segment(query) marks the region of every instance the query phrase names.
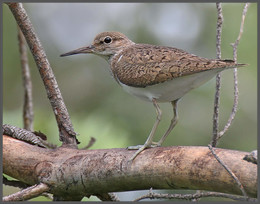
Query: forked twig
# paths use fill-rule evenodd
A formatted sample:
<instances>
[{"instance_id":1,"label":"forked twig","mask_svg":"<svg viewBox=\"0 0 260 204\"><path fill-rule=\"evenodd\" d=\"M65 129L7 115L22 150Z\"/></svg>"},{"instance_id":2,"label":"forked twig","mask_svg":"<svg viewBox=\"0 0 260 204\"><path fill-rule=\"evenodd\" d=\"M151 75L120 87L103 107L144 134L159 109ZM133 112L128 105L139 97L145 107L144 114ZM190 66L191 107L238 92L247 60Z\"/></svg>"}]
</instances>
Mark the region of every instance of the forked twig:
<instances>
[{"instance_id":1,"label":"forked twig","mask_svg":"<svg viewBox=\"0 0 260 204\"><path fill-rule=\"evenodd\" d=\"M234 68L234 99L233 104L232 111L226 124L223 130L219 132L218 131L219 109L220 82L220 75L217 75L216 82L216 89L214 106L213 125L213 134L211 144L214 148L216 146L218 141L225 133L229 128L231 125L237 111L238 103L238 85L237 68ZM218 16L217 31L217 58L219 58L220 60L221 54L220 46L221 42L221 27L223 20L223 16L222 12L221 3L217 3ZM237 48L243 32L245 17L248 9L249 3L246 3L243 10L241 23L240 27L240 31L237 40L235 41L236 42L231 44L233 48L233 59L237 64Z\"/></svg>"},{"instance_id":2,"label":"forked twig","mask_svg":"<svg viewBox=\"0 0 260 204\"><path fill-rule=\"evenodd\" d=\"M230 115L228 121L225 126L223 130L220 132L218 134L217 140L218 140L223 136L230 126L234 118L237 111L238 103L238 81L237 72L237 68L234 68L234 101L231 114ZM237 64L237 48L243 32L245 19L248 8L250 4L251 3L246 3L243 10L241 23L240 27L240 31L235 43L231 43L231 44L233 48L233 59Z\"/></svg>"}]
</instances>

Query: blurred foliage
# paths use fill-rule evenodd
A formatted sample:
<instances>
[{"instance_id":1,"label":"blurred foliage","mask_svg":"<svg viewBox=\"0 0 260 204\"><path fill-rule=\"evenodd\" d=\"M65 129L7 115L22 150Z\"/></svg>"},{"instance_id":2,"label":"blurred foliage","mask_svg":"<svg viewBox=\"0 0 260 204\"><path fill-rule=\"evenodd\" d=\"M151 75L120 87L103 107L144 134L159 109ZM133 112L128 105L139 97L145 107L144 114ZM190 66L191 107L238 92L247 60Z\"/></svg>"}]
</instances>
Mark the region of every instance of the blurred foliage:
<instances>
[{"instance_id":1,"label":"blurred foliage","mask_svg":"<svg viewBox=\"0 0 260 204\"><path fill-rule=\"evenodd\" d=\"M54 4L26 3L25 7L35 28L41 40L53 69L76 131L82 147L86 145L91 137L95 137L98 141L90 148L124 148L131 145L143 144L155 120L155 110L151 104L129 95L122 90L109 75L108 64L99 57L83 55L64 58L60 58L59 55L68 51L91 43L97 33L107 30L116 30L125 34L132 40L136 42L174 46L203 57L215 58L216 24L217 13L214 4L187 4L161 4L157 3L141 4L64 4ZM250 151L257 148L257 97L257 3L250 5L246 18L244 32L238 47L238 61L250 65L238 70L239 86L239 98L238 111L232 126L219 143L218 147L246 151ZM212 120L215 89L215 79L189 93L179 102L179 122L165 142L165 146L178 145L206 145L210 143L212 131ZM14 18L5 4L3 10L3 122L22 127L23 88L22 84L17 37L17 28ZM41 79L31 55L29 53L29 62L32 76L35 118L34 128L46 134L49 141L59 145L57 125ZM232 58L233 52L230 43L234 43L239 33L243 3L224 3L223 8L224 21L222 36L222 59ZM224 127L231 111L233 100L233 71L222 72L222 84L220 116L220 130ZM163 119L156 134L157 141L167 128L172 116L172 110L170 104L161 104Z\"/></svg>"}]
</instances>

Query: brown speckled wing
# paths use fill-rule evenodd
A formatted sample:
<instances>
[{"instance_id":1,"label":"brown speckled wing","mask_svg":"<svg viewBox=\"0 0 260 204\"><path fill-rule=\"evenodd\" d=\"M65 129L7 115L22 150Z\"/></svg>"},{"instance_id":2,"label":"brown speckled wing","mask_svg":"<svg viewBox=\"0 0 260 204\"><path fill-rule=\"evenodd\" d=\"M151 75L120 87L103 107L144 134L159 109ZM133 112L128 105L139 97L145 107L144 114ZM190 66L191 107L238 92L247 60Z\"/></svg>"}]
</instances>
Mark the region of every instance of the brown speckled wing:
<instances>
[{"instance_id":1,"label":"brown speckled wing","mask_svg":"<svg viewBox=\"0 0 260 204\"><path fill-rule=\"evenodd\" d=\"M232 68L237 65L231 60L213 60L199 57L195 55L186 52L180 49L170 47L158 46L143 44L135 44L125 49L117 55L111 60L111 68L114 73L114 77L122 83L129 86L138 87L144 87L160 83L179 77L188 75L213 69L220 69L220 71L227 68Z\"/></svg>"}]
</instances>

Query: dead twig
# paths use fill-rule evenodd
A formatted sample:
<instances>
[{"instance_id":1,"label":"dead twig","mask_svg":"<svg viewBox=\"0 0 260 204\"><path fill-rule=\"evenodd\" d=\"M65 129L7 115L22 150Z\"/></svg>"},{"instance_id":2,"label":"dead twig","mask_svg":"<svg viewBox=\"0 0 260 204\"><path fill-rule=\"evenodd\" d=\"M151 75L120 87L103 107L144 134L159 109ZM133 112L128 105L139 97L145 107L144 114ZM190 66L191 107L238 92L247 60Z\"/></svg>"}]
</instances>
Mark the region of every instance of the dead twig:
<instances>
[{"instance_id":1,"label":"dead twig","mask_svg":"<svg viewBox=\"0 0 260 204\"><path fill-rule=\"evenodd\" d=\"M49 188L46 184L40 183L42 184L34 185L18 192L8 196L3 197L3 201L22 201L31 199L39 196L43 193L48 191L49 189Z\"/></svg>"},{"instance_id":2,"label":"dead twig","mask_svg":"<svg viewBox=\"0 0 260 204\"><path fill-rule=\"evenodd\" d=\"M91 137L89 143L84 147L81 149L89 149L96 141L97 140L93 137Z\"/></svg>"},{"instance_id":3,"label":"dead twig","mask_svg":"<svg viewBox=\"0 0 260 204\"><path fill-rule=\"evenodd\" d=\"M24 97L23 114L23 118L24 128L28 130L33 131L33 120L34 116L33 109L32 87L32 83L30 73L30 69L29 69L27 52L26 41L19 27L18 28L18 37L20 56L22 72L22 76L24 88Z\"/></svg>"},{"instance_id":4,"label":"dead twig","mask_svg":"<svg viewBox=\"0 0 260 204\"><path fill-rule=\"evenodd\" d=\"M146 199L172 199L191 200L195 199L196 200L200 198L211 197L217 197L228 198L233 200L242 201L257 201L257 199L251 198L248 199L242 196L239 196L230 194L214 192L203 192L192 194L169 194L153 193L150 188L150 190L149 193L138 198L132 201L140 201Z\"/></svg>"},{"instance_id":5,"label":"dead twig","mask_svg":"<svg viewBox=\"0 0 260 204\"><path fill-rule=\"evenodd\" d=\"M213 123L213 132L211 145L214 147L216 146L217 142L218 133L219 119L219 113L220 97L221 79L221 73L218 73L216 77L216 89L214 103ZM217 27L216 29L217 33L216 38L216 57L217 59L221 59L221 37L223 20L224 20L223 16L221 3L216 3L217 11L218 15L217 22Z\"/></svg>"},{"instance_id":6,"label":"dead twig","mask_svg":"<svg viewBox=\"0 0 260 204\"><path fill-rule=\"evenodd\" d=\"M216 159L226 170L232 177L235 180L243 195L247 200L248 196L247 193L245 191L243 186L239 180L229 167L225 164L224 163L216 154L213 149L211 145L208 145L208 147L213 155Z\"/></svg>"},{"instance_id":7,"label":"dead twig","mask_svg":"<svg viewBox=\"0 0 260 204\"><path fill-rule=\"evenodd\" d=\"M24 189L29 187L29 185L20 181L12 180L8 180L4 175L3 178L3 184L6 185L14 187L18 187L19 188ZM51 200L53 200L53 196L51 194L47 193L42 193L41 197L42 196L49 198Z\"/></svg>"}]
</instances>

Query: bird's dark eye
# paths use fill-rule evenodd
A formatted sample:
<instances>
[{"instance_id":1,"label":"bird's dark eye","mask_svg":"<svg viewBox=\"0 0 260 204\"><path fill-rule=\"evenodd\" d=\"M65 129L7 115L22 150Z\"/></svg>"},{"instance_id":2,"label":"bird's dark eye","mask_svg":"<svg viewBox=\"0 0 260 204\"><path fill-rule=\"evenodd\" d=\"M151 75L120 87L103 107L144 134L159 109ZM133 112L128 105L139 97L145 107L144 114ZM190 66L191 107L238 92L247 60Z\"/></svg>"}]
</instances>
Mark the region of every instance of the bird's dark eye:
<instances>
[{"instance_id":1,"label":"bird's dark eye","mask_svg":"<svg viewBox=\"0 0 260 204\"><path fill-rule=\"evenodd\" d=\"M110 44L112 40L111 37L107 36L106 38L105 36L104 42L108 44L109 42Z\"/></svg>"}]
</instances>

